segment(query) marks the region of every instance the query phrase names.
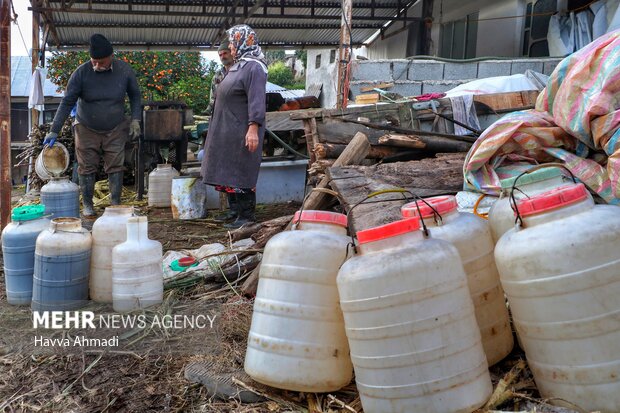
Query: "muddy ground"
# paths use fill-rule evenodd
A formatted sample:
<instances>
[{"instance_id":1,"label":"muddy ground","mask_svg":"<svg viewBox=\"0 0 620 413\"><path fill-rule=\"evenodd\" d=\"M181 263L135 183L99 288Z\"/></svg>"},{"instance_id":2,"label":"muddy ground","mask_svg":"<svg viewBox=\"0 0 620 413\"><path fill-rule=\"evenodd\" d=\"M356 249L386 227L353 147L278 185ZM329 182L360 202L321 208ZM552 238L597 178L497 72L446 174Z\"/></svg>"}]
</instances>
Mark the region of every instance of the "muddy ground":
<instances>
[{"instance_id":1,"label":"muddy ground","mask_svg":"<svg viewBox=\"0 0 620 413\"><path fill-rule=\"evenodd\" d=\"M267 389L250 380L243 383L266 394L265 402L244 405L234 400L221 400L210 395L202 385L190 383L184 376L185 366L194 361L212 362L218 372L236 374L242 369L246 338L250 323L252 302L236 293L237 285L199 283L187 288L166 291L164 303L146 313L149 318L166 314L213 314L216 318L212 329L189 328L178 330L155 328L139 330L125 329L123 333L126 337L117 348L103 352L97 348L43 350L34 346L30 308L9 306L6 302L4 276L0 273L0 412L311 412L362 412L361 405L354 383L332 395L313 395ZM492 407L493 411L527 411L568 413L572 411L553 408L540 399L521 350L516 348L506 360L490 369L499 402ZM229 243L228 231L212 221L175 221L168 210L140 206L139 213L149 215L149 235L163 244L164 250L193 249L212 242ZM256 217L261 221L293 213L300 205L259 206ZM113 313L110 305L90 304L85 309L106 314ZM65 332L51 333L49 337L72 338L82 332L71 329ZM512 379L503 392L498 383L503 377Z\"/></svg>"}]
</instances>

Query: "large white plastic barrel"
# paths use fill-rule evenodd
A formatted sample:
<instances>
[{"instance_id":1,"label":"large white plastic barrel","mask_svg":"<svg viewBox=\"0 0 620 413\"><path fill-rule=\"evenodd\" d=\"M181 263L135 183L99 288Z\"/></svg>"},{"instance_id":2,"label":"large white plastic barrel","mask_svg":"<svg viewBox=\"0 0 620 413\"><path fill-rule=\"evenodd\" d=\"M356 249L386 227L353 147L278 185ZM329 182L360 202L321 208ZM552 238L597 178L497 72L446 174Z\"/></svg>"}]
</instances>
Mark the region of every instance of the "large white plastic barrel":
<instances>
[{"instance_id":1,"label":"large white plastic barrel","mask_svg":"<svg viewBox=\"0 0 620 413\"><path fill-rule=\"evenodd\" d=\"M68 177L53 177L49 182L41 188L41 203L45 205L45 212L53 218L64 217L71 217L80 218L79 186L70 181Z\"/></svg>"},{"instance_id":2,"label":"large white plastic barrel","mask_svg":"<svg viewBox=\"0 0 620 413\"><path fill-rule=\"evenodd\" d=\"M171 195L172 179L180 174L169 164L158 164L156 169L151 172L148 177L148 205L152 207L170 207L171 203Z\"/></svg>"},{"instance_id":3,"label":"large white plastic barrel","mask_svg":"<svg viewBox=\"0 0 620 413\"><path fill-rule=\"evenodd\" d=\"M620 407L620 262L618 251L620 244L620 207L607 205L595 205L583 184L570 184L519 202L518 208L523 220L523 226L509 231L497 242L495 254L501 280L512 310L514 324L519 334L537 385L543 397L564 399L588 411L617 412ZM556 399L554 403L563 404Z\"/></svg>"},{"instance_id":4,"label":"large white plastic barrel","mask_svg":"<svg viewBox=\"0 0 620 413\"><path fill-rule=\"evenodd\" d=\"M126 229L127 233L127 240L112 249L112 285L113 307L115 311L129 311L154 305L163 302L163 287L162 244L148 238L148 226L147 217L142 216L128 218Z\"/></svg>"},{"instance_id":5,"label":"large white plastic barrel","mask_svg":"<svg viewBox=\"0 0 620 413\"><path fill-rule=\"evenodd\" d=\"M88 284L92 239L90 233L81 226L80 218L54 218L51 222L48 230L42 231L37 238L35 253L35 268L33 278L33 291L31 308L36 311L65 311L80 308L88 302Z\"/></svg>"},{"instance_id":6,"label":"large white plastic barrel","mask_svg":"<svg viewBox=\"0 0 620 413\"><path fill-rule=\"evenodd\" d=\"M432 236L452 243L458 249L468 280L468 285L475 309L476 318L481 333L483 346L489 365L493 365L507 356L512 350L514 343L507 306L494 259L494 244L487 221L471 213L461 213L457 211L458 205L455 197L450 195L427 198L425 200L430 206L421 201L417 202L419 213L415 202L403 206L401 210L405 218L416 216L420 213ZM436 217L431 205L440 216Z\"/></svg>"},{"instance_id":7,"label":"large white plastic barrel","mask_svg":"<svg viewBox=\"0 0 620 413\"><path fill-rule=\"evenodd\" d=\"M517 200L538 194L563 185L566 183L565 179L560 168L554 167L540 169L524 175L518 179L514 195ZM500 181L502 190L499 198L489 211L488 217L492 235L494 242L498 241L504 233L515 226L515 219L514 212L510 203L510 194L517 177L514 177Z\"/></svg>"},{"instance_id":8,"label":"large white plastic barrel","mask_svg":"<svg viewBox=\"0 0 620 413\"><path fill-rule=\"evenodd\" d=\"M1 239L5 285L8 303L12 305L31 305L36 239L41 232L49 227L49 219L44 216L45 205L29 205L13 208L11 217L12 221L2 231Z\"/></svg>"},{"instance_id":9,"label":"large white plastic barrel","mask_svg":"<svg viewBox=\"0 0 620 413\"><path fill-rule=\"evenodd\" d=\"M424 236L418 218L411 218L372 229L358 232L358 255L350 259L342 266L337 279L339 292L357 385L364 411L373 413L418 412L464 413L474 411L486 402L493 390L464 270L457 250L449 242Z\"/></svg>"},{"instance_id":10,"label":"large white plastic barrel","mask_svg":"<svg viewBox=\"0 0 620 413\"><path fill-rule=\"evenodd\" d=\"M112 303L112 251L115 246L126 241L127 237L127 221L133 214L134 210L132 206L120 205L106 207L102 216L95 221L92 228L92 234L93 242L92 247L90 277L89 288L90 298L97 302Z\"/></svg>"},{"instance_id":11,"label":"large white plastic barrel","mask_svg":"<svg viewBox=\"0 0 620 413\"><path fill-rule=\"evenodd\" d=\"M352 378L352 368L336 283L337 272L347 256L347 220L345 215L322 211L304 211L300 216L298 211L294 219L299 222L295 230L283 232L270 239L266 246L260 269L260 274L244 367L246 372L256 381L278 388L307 392L322 392L335 391L348 384Z\"/></svg>"}]
</instances>

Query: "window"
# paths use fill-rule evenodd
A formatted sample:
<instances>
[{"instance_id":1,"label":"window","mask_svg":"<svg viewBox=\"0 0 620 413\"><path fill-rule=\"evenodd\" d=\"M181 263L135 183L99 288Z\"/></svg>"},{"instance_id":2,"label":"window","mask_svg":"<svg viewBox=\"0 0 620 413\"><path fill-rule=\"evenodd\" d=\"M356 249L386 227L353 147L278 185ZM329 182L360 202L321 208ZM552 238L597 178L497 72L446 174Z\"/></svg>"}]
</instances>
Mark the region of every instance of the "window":
<instances>
[{"instance_id":1,"label":"window","mask_svg":"<svg viewBox=\"0 0 620 413\"><path fill-rule=\"evenodd\" d=\"M315 69L316 69L320 68L321 64L321 54L319 54L316 56L315 63Z\"/></svg>"},{"instance_id":2,"label":"window","mask_svg":"<svg viewBox=\"0 0 620 413\"><path fill-rule=\"evenodd\" d=\"M461 59L474 58L476 55L476 50L478 23L478 12L469 15L462 19L442 24L440 34L440 56L446 58Z\"/></svg>"},{"instance_id":3,"label":"window","mask_svg":"<svg viewBox=\"0 0 620 413\"><path fill-rule=\"evenodd\" d=\"M526 3L523 37L523 43L522 52L523 56L536 57L548 56L549 52L547 40L547 35L551 13L557 12L558 0L536 0Z\"/></svg>"},{"instance_id":4,"label":"window","mask_svg":"<svg viewBox=\"0 0 620 413\"><path fill-rule=\"evenodd\" d=\"M334 63L336 58L336 50L331 50L330 55L330 63Z\"/></svg>"}]
</instances>

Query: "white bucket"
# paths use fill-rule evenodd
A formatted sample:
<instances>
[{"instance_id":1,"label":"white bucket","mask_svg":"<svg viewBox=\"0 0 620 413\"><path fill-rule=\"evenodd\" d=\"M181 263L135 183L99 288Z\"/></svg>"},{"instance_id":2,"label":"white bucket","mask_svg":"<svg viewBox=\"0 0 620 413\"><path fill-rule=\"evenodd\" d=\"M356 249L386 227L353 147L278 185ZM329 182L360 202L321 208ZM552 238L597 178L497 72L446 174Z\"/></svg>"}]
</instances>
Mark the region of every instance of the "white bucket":
<instances>
[{"instance_id":1,"label":"white bucket","mask_svg":"<svg viewBox=\"0 0 620 413\"><path fill-rule=\"evenodd\" d=\"M35 167L35 171L42 180L49 180L53 177L61 176L67 169L69 165L70 159L69 151L67 149L63 144L57 142L53 147L45 146L36 159Z\"/></svg>"},{"instance_id":2,"label":"white bucket","mask_svg":"<svg viewBox=\"0 0 620 413\"><path fill-rule=\"evenodd\" d=\"M207 214L206 202L207 196L207 186L202 182L201 177L181 176L172 178L171 197L171 202L172 214L174 219L194 219L205 218Z\"/></svg>"}]
</instances>

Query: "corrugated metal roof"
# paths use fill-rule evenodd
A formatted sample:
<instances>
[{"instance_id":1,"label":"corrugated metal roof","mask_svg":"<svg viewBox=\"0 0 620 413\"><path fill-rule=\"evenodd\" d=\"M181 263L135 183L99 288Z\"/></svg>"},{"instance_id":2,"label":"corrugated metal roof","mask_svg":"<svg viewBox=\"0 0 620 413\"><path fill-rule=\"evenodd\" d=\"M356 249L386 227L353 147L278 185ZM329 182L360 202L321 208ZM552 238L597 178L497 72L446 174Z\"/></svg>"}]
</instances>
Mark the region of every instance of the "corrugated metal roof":
<instances>
[{"instance_id":1,"label":"corrugated metal roof","mask_svg":"<svg viewBox=\"0 0 620 413\"><path fill-rule=\"evenodd\" d=\"M219 44L219 37L225 29L236 23L245 22L257 31L260 43L265 46L323 46L338 45L340 39L341 1L313 0L282 1L278 0L249 0L245 9L246 1L173 0L76 0L71 2L62 0L46 0L47 7L37 8L52 29L47 44L61 48L74 48L85 47L92 33L102 33L118 48L146 48L204 49ZM407 10L416 1L372 0L354 1L351 35L354 45L361 45L398 15L398 9ZM400 20L414 21L419 18L400 13ZM233 15L231 3L240 4Z\"/></svg>"},{"instance_id":2,"label":"corrugated metal roof","mask_svg":"<svg viewBox=\"0 0 620 413\"><path fill-rule=\"evenodd\" d=\"M27 56L11 56L11 97L23 97L28 98L30 93L30 84L32 75L31 62L30 58ZM43 76L45 76L43 92L45 97L56 97L60 98L64 95L56 90L59 88L47 78L47 70L42 68L41 72Z\"/></svg>"}]
</instances>

